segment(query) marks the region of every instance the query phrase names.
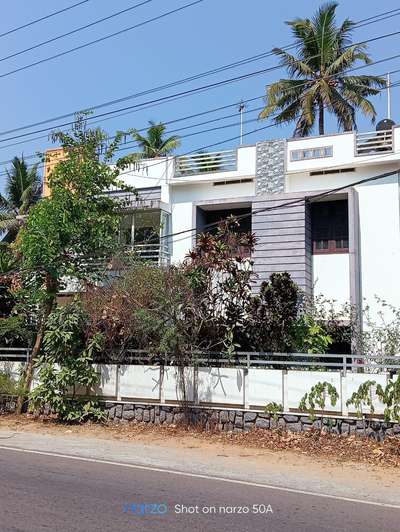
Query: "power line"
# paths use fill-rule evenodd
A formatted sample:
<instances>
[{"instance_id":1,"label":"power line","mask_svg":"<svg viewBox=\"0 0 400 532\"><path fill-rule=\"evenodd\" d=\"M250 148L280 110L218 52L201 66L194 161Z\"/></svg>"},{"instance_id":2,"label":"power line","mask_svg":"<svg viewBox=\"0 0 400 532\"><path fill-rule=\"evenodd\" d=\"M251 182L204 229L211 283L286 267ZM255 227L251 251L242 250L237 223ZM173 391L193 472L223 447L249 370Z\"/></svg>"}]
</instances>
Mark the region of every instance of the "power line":
<instances>
[{"instance_id":1,"label":"power line","mask_svg":"<svg viewBox=\"0 0 400 532\"><path fill-rule=\"evenodd\" d=\"M87 120L92 120L96 118L107 116L130 109L141 109L146 105L169 101L174 98L184 97L189 95L225 85L246 79L274 70L279 67L274 66L234 77L184 91L175 94L162 97L137 104L118 109L113 111L109 111L92 117L87 117ZM64 127L74 124L74 121L70 121L65 123L50 127L43 128L35 131L1 139L0 142L4 142L21 138L37 133L52 130L56 127ZM388 57L366 64L346 70L345 72L352 72L378 64L400 58L400 54L396 54L396 55ZM386 34L382 36L373 38L375 40L396 34L400 34L400 31L393 34ZM336 74L332 74L326 78L330 78L335 77ZM0 135L6 134L8 132L0 132ZM21 129L26 129L26 127L22 127ZM307 81L302 84L306 85Z\"/></svg>"},{"instance_id":2,"label":"power line","mask_svg":"<svg viewBox=\"0 0 400 532\"><path fill-rule=\"evenodd\" d=\"M223 106L183 117L181 117L164 123L167 125L207 114L214 111L229 108L237 105L237 102ZM238 115L234 113L202 122L170 130L169 133L173 133L207 124L213 122L226 119ZM181 138L186 138L210 132L237 126L240 122L229 123L224 125L198 131L181 136ZM116 151L122 151L126 149L131 149L135 146L135 141L132 141L117 149ZM183 156L194 153L205 148L201 147L179 156ZM34 154L23 156L25 160L31 159L38 156ZM10 160L1 161L0 165L3 165L12 163L14 159L8 159ZM392 83L391 87L395 88L400 86L400 80ZM258 128L257 131L277 126L273 123L263 128ZM254 108L245 111L245 113L250 113L258 110L261 108ZM244 101L254 101L262 97L254 97ZM257 119L251 119L244 122L245 123L251 123L257 121ZM161 164L164 162L159 162L148 165L150 167ZM138 130L140 132L149 129L146 127ZM380 88L379 93L387 89L385 88ZM39 170L45 167L42 165L38 166ZM6 172L1 172L0 176L6 175ZM251 134L255 131L248 132L243 135ZM239 137L233 138L222 142L228 142L228 140L233 140ZM400 72L400 68L395 71L391 73ZM148 179L157 179L147 176L145 177ZM113 136L108 139L111 140L116 137ZM132 146L127 146L127 144L132 144ZM129 170L125 173L131 173Z\"/></svg>"},{"instance_id":3,"label":"power line","mask_svg":"<svg viewBox=\"0 0 400 532\"><path fill-rule=\"evenodd\" d=\"M23 66L7 72L0 75L0 79L6 77L52 60L62 57L66 55L104 41L133 30L173 14L203 2L205 0L194 0L193 2L172 10L163 13L155 17L146 20L142 22L107 35L59 53L54 55Z\"/></svg>"},{"instance_id":4,"label":"power line","mask_svg":"<svg viewBox=\"0 0 400 532\"><path fill-rule=\"evenodd\" d=\"M0 58L0 62L13 58L51 43L63 38L74 34L94 26L98 24L116 17L122 14L126 13L153 1L154 0L145 0L141 2L125 9L111 14L111 15L102 18L70 31L47 40L19 51L13 53L7 56Z\"/></svg>"},{"instance_id":5,"label":"power line","mask_svg":"<svg viewBox=\"0 0 400 532\"><path fill-rule=\"evenodd\" d=\"M0 38L16 32L20 30L31 26L35 24L48 19L52 17L65 12L86 3L90 1L91 0L83 0L79 2L67 7L42 17L34 20L30 22L17 27L0 34Z\"/></svg>"},{"instance_id":6,"label":"power line","mask_svg":"<svg viewBox=\"0 0 400 532\"><path fill-rule=\"evenodd\" d=\"M169 88L220 72L255 61L265 58L274 54L273 50L271 50L219 67L191 76L150 89L120 98L108 101L98 105L85 108L94 111L108 106L117 104L132 99ZM76 111L24 126L1 132L0 135L8 134L59 120L74 116L78 112L82 111ZM375 23L371 19L396 11L400 12L400 8L382 13L361 21L369 21L370 24ZM386 34L386 35L352 44L351 46L371 42L380 38L384 38L393 34ZM295 42L282 48L289 49L296 46ZM270 69L273 70L281 68L281 64ZM45 130L49 130L58 126L53 126ZM263 70L258 73L266 72ZM98 118L94 115L93 119ZM358 23L353 26L357 27ZM34 132L29 133L34 135ZM117 110L113 112L119 112Z\"/></svg>"},{"instance_id":7,"label":"power line","mask_svg":"<svg viewBox=\"0 0 400 532\"><path fill-rule=\"evenodd\" d=\"M347 189L351 187L378 180L400 173L400 167L399 169L367 178L326 191L283 203L278 205L257 209L249 213L245 213L241 215L235 216L235 219L240 220L262 213L271 211L290 206L297 205L303 203L308 203L316 199L320 199L327 196ZM200 231L195 227L190 229L160 236L159 239L171 238L175 236L179 236L183 234L195 232L199 235ZM223 221L227 221L227 217L217 222L214 222L204 225L201 232L205 229L216 227Z\"/></svg>"}]
</instances>

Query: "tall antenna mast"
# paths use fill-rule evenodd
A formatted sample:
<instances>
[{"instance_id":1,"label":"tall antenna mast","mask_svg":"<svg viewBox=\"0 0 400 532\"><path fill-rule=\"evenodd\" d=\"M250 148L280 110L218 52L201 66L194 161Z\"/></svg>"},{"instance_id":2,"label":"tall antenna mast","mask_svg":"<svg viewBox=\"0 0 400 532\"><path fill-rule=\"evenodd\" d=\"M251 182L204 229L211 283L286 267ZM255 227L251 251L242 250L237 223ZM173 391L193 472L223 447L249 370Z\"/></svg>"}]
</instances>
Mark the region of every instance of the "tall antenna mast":
<instances>
[{"instance_id":1,"label":"tall antenna mast","mask_svg":"<svg viewBox=\"0 0 400 532\"><path fill-rule=\"evenodd\" d=\"M243 112L245 108L244 102L242 101L241 101L238 108L240 115L240 145L242 145L243 137Z\"/></svg>"},{"instance_id":2,"label":"tall antenna mast","mask_svg":"<svg viewBox=\"0 0 400 532\"><path fill-rule=\"evenodd\" d=\"M387 118L390 119L391 119L391 88L390 75L388 72L387 77L387 84L386 82L387 88Z\"/></svg>"}]
</instances>

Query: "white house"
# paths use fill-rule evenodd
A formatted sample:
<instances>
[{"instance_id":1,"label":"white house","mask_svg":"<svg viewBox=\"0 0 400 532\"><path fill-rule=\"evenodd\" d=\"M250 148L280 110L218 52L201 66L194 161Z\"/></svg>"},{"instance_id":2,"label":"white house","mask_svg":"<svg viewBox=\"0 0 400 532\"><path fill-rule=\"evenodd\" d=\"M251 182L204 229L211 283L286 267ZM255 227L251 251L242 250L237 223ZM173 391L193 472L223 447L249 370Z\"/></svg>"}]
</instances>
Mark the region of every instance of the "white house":
<instances>
[{"instance_id":1,"label":"white house","mask_svg":"<svg viewBox=\"0 0 400 532\"><path fill-rule=\"evenodd\" d=\"M138 188L142 208L124 216L121 237L125 244L138 246L139 252L155 261L176 263L182 261L193 244L196 233L230 214L249 214L241 219L242 229L254 231L258 240L253 258L259 284L275 271L288 271L304 290L343 302L348 301L359 306L365 301L373 305L375 295L396 306L400 307L400 284L397 279L400 268L400 214L399 209L400 129L387 120L379 123L376 131L358 134L353 132L304 138L264 141L232 150L148 160L143 162L140 170L126 170L121 177L128 184ZM359 182L388 172L395 172L386 178ZM112 195L121 196L121 191L112 191Z\"/></svg>"}]
</instances>

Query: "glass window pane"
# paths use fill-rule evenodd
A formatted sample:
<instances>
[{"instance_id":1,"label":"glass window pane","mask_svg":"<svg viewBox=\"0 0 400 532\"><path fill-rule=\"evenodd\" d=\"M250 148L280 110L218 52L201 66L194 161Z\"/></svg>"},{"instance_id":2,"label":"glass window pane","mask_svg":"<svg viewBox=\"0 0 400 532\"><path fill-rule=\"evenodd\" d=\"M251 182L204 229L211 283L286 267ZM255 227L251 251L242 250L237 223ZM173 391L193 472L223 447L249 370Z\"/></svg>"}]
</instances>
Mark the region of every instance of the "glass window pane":
<instances>
[{"instance_id":1,"label":"glass window pane","mask_svg":"<svg viewBox=\"0 0 400 532\"><path fill-rule=\"evenodd\" d=\"M329 245L329 241L327 240L320 240L316 241L316 249L324 250L322 249L328 249Z\"/></svg>"},{"instance_id":2,"label":"glass window pane","mask_svg":"<svg viewBox=\"0 0 400 532\"><path fill-rule=\"evenodd\" d=\"M336 248L339 249L348 249L349 245L348 243L348 239L337 239L336 242Z\"/></svg>"}]
</instances>

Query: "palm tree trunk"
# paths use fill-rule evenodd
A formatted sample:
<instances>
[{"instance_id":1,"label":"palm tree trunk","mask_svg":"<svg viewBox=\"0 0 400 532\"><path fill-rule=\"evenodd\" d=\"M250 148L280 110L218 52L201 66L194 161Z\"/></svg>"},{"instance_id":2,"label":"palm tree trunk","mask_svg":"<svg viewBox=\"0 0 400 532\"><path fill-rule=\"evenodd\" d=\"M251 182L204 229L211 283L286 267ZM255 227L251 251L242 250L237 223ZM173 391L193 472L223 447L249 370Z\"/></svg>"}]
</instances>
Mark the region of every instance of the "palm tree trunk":
<instances>
[{"instance_id":1,"label":"palm tree trunk","mask_svg":"<svg viewBox=\"0 0 400 532\"><path fill-rule=\"evenodd\" d=\"M319 135L324 135L324 106L322 101L320 101L319 104Z\"/></svg>"},{"instance_id":2,"label":"palm tree trunk","mask_svg":"<svg viewBox=\"0 0 400 532\"><path fill-rule=\"evenodd\" d=\"M47 320L52 310L56 296L57 281L48 274L46 275L46 291L48 296L44 304L42 316L30 358L25 369L23 378L24 382L23 391L19 397L18 397L16 410L17 414L21 414L25 403L27 400L27 395L30 390L33 378L33 371L36 360L40 352L42 346Z\"/></svg>"}]
</instances>

